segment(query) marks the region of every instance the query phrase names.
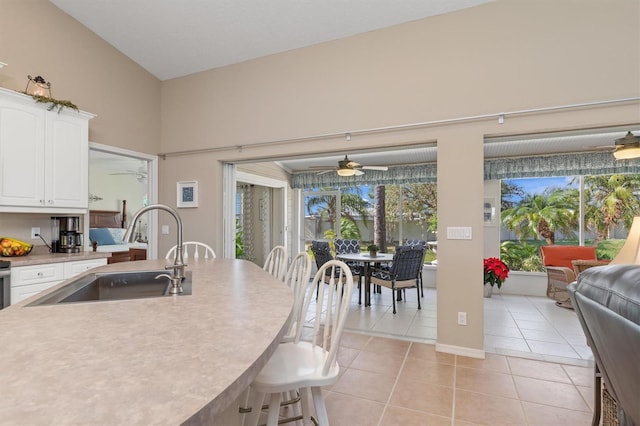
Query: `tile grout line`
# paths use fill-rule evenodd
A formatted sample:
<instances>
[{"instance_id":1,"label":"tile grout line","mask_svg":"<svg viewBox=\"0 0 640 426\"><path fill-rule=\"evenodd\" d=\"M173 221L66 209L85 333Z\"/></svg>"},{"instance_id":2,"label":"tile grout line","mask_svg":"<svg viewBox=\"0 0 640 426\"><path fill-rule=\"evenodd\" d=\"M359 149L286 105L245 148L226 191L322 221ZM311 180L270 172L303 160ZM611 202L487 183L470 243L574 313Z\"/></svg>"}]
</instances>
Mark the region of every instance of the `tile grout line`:
<instances>
[{"instance_id":1,"label":"tile grout line","mask_svg":"<svg viewBox=\"0 0 640 426\"><path fill-rule=\"evenodd\" d=\"M452 397L451 418L451 426L455 426L455 418L456 396L456 389L457 379L458 359L458 355L454 355L454 362L453 393Z\"/></svg>"},{"instance_id":2,"label":"tile grout line","mask_svg":"<svg viewBox=\"0 0 640 426\"><path fill-rule=\"evenodd\" d=\"M392 397L399 381L399 379L406 363L411 349L414 343L410 342L409 346L405 354L403 361L396 377L393 385L386 402L385 403L383 410L376 426L380 426L382 419L383 419L389 405Z\"/></svg>"}]
</instances>

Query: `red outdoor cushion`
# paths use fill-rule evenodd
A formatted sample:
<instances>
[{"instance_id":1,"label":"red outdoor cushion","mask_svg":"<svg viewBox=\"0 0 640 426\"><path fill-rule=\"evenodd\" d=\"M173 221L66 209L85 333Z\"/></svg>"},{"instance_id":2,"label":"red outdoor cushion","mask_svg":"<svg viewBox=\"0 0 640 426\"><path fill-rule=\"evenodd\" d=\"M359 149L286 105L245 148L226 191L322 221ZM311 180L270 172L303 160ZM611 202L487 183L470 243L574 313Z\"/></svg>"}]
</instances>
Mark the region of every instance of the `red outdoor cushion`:
<instances>
[{"instance_id":1,"label":"red outdoor cushion","mask_svg":"<svg viewBox=\"0 0 640 426\"><path fill-rule=\"evenodd\" d=\"M548 246L541 246L542 261L544 266L561 266L573 269L572 260L597 260L596 251L595 247L589 246L578 246L556 245L550 245Z\"/></svg>"}]
</instances>

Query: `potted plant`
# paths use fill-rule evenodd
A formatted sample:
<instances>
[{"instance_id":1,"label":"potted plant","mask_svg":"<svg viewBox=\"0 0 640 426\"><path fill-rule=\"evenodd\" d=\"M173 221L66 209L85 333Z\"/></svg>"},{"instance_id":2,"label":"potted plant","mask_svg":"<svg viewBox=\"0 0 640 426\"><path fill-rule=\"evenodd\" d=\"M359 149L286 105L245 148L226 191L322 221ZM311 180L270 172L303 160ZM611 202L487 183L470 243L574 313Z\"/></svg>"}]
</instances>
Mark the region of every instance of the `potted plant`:
<instances>
[{"instance_id":1,"label":"potted plant","mask_svg":"<svg viewBox=\"0 0 640 426\"><path fill-rule=\"evenodd\" d=\"M371 257L375 257L377 256L377 252L379 249L379 247L375 244L371 244L367 246L367 250L368 250Z\"/></svg>"},{"instance_id":2,"label":"potted plant","mask_svg":"<svg viewBox=\"0 0 640 426\"><path fill-rule=\"evenodd\" d=\"M499 290L503 283L508 276L509 272L508 266L498 258L494 257L484 258L484 297L491 297L493 286L496 284Z\"/></svg>"}]
</instances>

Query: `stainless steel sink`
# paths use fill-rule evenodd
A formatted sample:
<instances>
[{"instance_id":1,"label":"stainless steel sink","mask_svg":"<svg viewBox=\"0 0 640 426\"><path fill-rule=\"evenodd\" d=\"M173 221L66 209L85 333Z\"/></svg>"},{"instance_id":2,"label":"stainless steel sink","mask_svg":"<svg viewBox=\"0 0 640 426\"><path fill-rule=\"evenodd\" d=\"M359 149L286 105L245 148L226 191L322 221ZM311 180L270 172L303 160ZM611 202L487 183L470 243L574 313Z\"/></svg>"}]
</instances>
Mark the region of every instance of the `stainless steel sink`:
<instances>
[{"instance_id":1,"label":"stainless steel sink","mask_svg":"<svg viewBox=\"0 0 640 426\"><path fill-rule=\"evenodd\" d=\"M161 274L167 274L166 270L156 271L119 272L109 273L91 273L72 281L66 285L32 302L26 306L38 306L64 303L95 302L113 300L123 300L144 298L176 296L169 294L170 280L166 277L155 278ZM182 283L183 291L179 296L191 294L191 272L188 271Z\"/></svg>"}]
</instances>

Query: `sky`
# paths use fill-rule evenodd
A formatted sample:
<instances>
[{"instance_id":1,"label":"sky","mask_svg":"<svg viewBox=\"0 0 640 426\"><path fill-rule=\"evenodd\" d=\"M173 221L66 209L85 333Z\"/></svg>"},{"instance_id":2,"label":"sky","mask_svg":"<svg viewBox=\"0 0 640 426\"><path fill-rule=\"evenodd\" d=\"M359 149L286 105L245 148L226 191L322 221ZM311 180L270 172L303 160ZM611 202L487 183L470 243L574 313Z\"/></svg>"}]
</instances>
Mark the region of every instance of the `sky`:
<instances>
[{"instance_id":1,"label":"sky","mask_svg":"<svg viewBox=\"0 0 640 426\"><path fill-rule=\"evenodd\" d=\"M523 189L526 194L539 194L550 188L564 188L568 186L573 178L574 177L568 176L566 177L537 177L529 178L507 179L504 181L517 185ZM373 190L373 186L363 185L362 187L362 197L373 205L374 201L373 197L369 197L369 193ZM578 184L574 182L573 187L577 188ZM518 202L517 198L511 201Z\"/></svg>"},{"instance_id":2,"label":"sky","mask_svg":"<svg viewBox=\"0 0 640 426\"><path fill-rule=\"evenodd\" d=\"M526 194L539 194L550 188L566 188L574 177L568 176L566 177L529 178L509 179L505 179L506 182L517 185L523 189ZM578 188L578 183L575 181L571 187ZM511 201L518 202L520 198L514 197Z\"/></svg>"},{"instance_id":3,"label":"sky","mask_svg":"<svg viewBox=\"0 0 640 426\"><path fill-rule=\"evenodd\" d=\"M523 188L525 192L536 194L542 193L546 189L550 187L555 187L562 188L567 186L571 181L573 177L551 177L547 178L530 178L510 179L506 179L506 181L517 185Z\"/></svg>"}]
</instances>

